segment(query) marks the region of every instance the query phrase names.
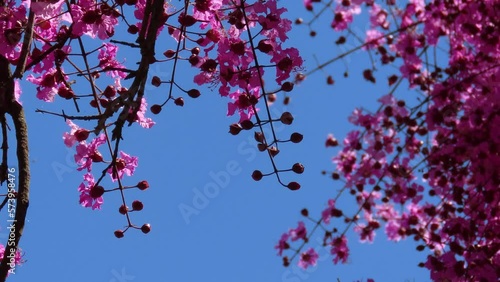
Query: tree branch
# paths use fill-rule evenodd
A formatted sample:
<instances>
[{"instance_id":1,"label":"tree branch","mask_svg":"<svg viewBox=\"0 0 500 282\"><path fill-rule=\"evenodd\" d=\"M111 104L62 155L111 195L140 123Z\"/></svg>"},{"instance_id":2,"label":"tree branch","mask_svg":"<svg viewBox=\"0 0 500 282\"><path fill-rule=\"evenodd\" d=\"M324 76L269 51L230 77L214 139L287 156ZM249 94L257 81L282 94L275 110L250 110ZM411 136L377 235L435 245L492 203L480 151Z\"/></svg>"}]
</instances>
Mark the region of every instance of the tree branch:
<instances>
[{"instance_id":1,"label":"tree branch","mask_svg":"<svg viewBox=\"0 0 500 282\"><path fill-rule=\"evenodd\" d=\"M23 232L29 203L29 184L30 180L29 161L29 153L27 127L23 107L15 100L14 91L14 79L11 72L8 59L0 55L0 83L2 83L4 96L3 99L6 111L12 118L14 125L17 146L16 147L18 163L18 174L17 178L18 182L17 188L16 207L14 222L13 227L11 231L14 235L14 239L6 243L4 255L0 265L0 282L5 281L11 267L9 256L12 257L17 251L19 242Z\"/></svg>"}]
</instances>

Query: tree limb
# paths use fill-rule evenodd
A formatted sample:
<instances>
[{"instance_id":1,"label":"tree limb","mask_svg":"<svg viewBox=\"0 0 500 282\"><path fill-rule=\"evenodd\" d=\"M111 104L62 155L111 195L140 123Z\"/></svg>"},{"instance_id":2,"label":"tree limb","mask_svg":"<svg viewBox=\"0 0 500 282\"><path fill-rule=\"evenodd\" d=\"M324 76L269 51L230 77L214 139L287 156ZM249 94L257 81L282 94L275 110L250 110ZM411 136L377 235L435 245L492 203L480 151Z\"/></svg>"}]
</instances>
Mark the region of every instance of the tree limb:
<instances>
[{"instance_id":1,"label":"tree limb","mask_svg":"<svg viewBox=\"0 0 500 282\"><path fill-rule=\"evenodd\" d=\"M17 188L16 207L14 222L14 226L11 231L14 235L14 240L8 241L6 244L3 258L0 264L0 282L5 281L11 267L9 256L15 255L17 251L19 242L23 232L29 203L29 186L30 182L28 137L27 130L27 126L24 114L24 108L15 100L14 91L14 79L10 70L9 61L4 57L0 55L0 83L3 90L3 95L2 99L5 107L4 110L12 117L16 138L16 151L18 162Z\"/></svg>"}]
</instances>

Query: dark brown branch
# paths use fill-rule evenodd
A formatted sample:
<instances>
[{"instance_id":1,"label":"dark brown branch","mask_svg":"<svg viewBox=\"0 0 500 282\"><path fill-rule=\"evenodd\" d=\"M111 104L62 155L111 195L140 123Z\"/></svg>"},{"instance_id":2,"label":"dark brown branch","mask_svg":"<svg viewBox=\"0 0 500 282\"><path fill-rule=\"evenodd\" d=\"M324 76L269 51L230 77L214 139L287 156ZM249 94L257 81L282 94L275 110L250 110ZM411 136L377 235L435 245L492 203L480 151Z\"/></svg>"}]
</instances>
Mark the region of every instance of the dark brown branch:
<instances>
[{"instance_id":1,"label":"dark brown branch","mask_svg":"<svg viewBox=\"0 0 500 282\"><path fill-rule=\"evenodd\" d=\"M25 29L25 33L21 52L17 66L13 76L15 78L22 78L25 70L26 65L29 52L30 52L33 35L34 21L35 15L34 17L34 12L30 10L29 15L28 21L27 25Z\"/></svg>"},{"instance_id":2,"label":"dark brown branch","mask_svg":"<svg viewBox=\"0 0 500 282\"><path fill-rule=\"evenodd\" d=\"M6 179L7 179L8 147L7 122L6 124L5 112L2 112L0 117L0 121L2 129L2 147L1 145L2 153L2 162L0 165L0 184L1 186Z\"/></svg>"},{"instance_id":3,"label":"dark brown branch","mask_svg":"<svg viewBox=\"0 0 500 282\"><path fill-rule=\"evenodd\" d=\"M0 205L0 212L3 208L7 203L9 199L8 196L5 196L5 197L1 204Z\"/></svg>"},{"instance_id":4,"label":"dark brown branch","mask_svg":"<svg viewBox=\"0 0 500 282\"><path fill-rule=\"evenodd\" d=\"M15 255L17 251L19 242L24 230L25 220L29 203L29 185L30 181L28 136L27 131L27 127L23 107L15 100L14 91L14 79L10 70L9 61L4 57L0 55L0 81L3 85L3 100L6 112L11 116L14 124L17 145L16 151L18 162L17 174L18 185L16 208L14 221L14 225L11 231L14 235L14 240L7 242L3 258L0 264L0 282L5 281L11 267L10 266L9 256Z\"/></svg>"},{"instance_id":5,"label":"dark brown branch","mask_svg":"<svg viewBox=\"0 0 500 282\"><path fill-rule=\"evenodd\" d=\"M38 109L34 112L45 114L56 115L54 116L63 117L66 121L66 119L75 120L84 120L88 121L91 120L95 120L100 119L102 115L84 116L78 116L66 115L63 110L62 114L60 114L43 110Z\"/></svg>"},{"instance_id":6,"label":"dark brown branch","mask_svg":"<svg viewBox=\"0 0 500 282\"><path fill-rule=\"evenodd\" d=\"M97 134L105 128L105 122L110 117L122 106L124 106L117 120L117 126L121 124L121 121L125 121L129 115L130 108L132 109L134 114L136 114L140 106L141 101L138 97L134 103L134 99L141 88L141 85L145 85L146 82L150 64L155 63L155 46L157 33L160 21L164 11L163 4L165 3L161 0L152 0L151 2L147 1L145 11L145 15L140 35L141 34L145 34L145 38L141 39L141 35L139 36L138 41L141 47L141 60L133 81L127 92L111 102L103 114L103 116L99 121L93 133ZM115 140L120 137L113 133L112 140ZM115 132L122 132L119 130L115 130Z\"/></svg>"},{"instance_id":7,"label":"dark brown branch","mask_svg":"<svg viewBox=\"0 0 500 282\"><path fill-rule=\"evenodd\" d=\"M114 40L110 40L111 43L119 44L131 47L132 48L140 48L140 45L133 43L126 42L124 41Z\"/></svg>"}]
</instances>

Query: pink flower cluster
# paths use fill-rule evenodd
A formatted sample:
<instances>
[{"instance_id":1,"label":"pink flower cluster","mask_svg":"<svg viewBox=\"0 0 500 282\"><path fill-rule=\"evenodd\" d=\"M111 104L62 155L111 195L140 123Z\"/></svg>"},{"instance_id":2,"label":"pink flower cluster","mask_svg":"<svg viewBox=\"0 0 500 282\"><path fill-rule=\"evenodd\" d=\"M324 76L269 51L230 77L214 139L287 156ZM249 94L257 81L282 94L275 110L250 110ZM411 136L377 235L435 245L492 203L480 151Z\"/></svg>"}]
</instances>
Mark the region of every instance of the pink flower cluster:
<instances>
[{"instance_id":1,"label":"pink flower cluster","mask_svg":"<svg viewBox=\"0 0 500 282\"><path fill-rule=\"evenodd\" d=\"M301 221L295 229L291 229L286 233L284 233L278 243L275 247L278 251L278 256L283 256L283 251L290 249L292 243L300 240L306 243L309 241L307 234L307 230L304 223ZM330 234L325 236L324 244L330 246L330 251L333 256L333 261L336 265L339 262L346 263L349 257L349 250L347 244L347 239L344 235L333 237ZM301 253L298 266L305 270L310 266L316 266L319 256L314 248L310 248L306 251ZM339 211L334 208L333 199L329 203L329 207L323 211L323 221L328 221L329 223L330 216L337 216L336 211ZM289 256L284 256L283 259L287 267L289 260ZM335 212L331 211L335 210Z\"/></svg>"},{"instance_id":2,"label":"pink flower cluster","mask_svg":"<svg viewBox=\"0 0 500 282\"><path fill-rule=\"evenodd\" d=\"M380 109L375 114L356 109L348 120L359 129L351 131L344 140L341 149L333 159L336 169L332 174L333 179L343 179L345 183L343 190L354 196L360 212L350 217L335 209L335 201L329 200L318 224L327 224L325 238L330 238L339 226L329 227L334 214L343 218L347 228L352 226L363 242L373 242L377 230L385 223L385 234L391 240L397 241L410 237L419 242L418 251L429 250L427 260L418 266L428 268L432 281L497 281L500 274L500 240L497 235L500 231L500 174L498 170L500 159L498 152L500 147L500 87L497 81L500 76L500 31L498 27L499 7L497 1L435 1L409 0L406 6L396 8L396 1L386 1L386 7L370 1L338 0L335 5L332 27L338 31L346 30L353 20L353 15L360 14L363 2L369 10L371 29L367 30L364 50L376 50L382 65L401 63L399 67L400 74L389 78L390 87L400 78L405 79L410 87L424 92L424 97L416 103L410 99L398 100L393 92L380 98ZM443 60L435 58L436 65L424 65L423 58L431 48L448 48L447 66L439 67ZM343 261L343 251L349 251L343 239L336 238L337 250L332 253L336 262ZM388 34L391 13L396 21L397 30ZM339 143L330 135L326 141L327 146L335 146ZM304 1L305 9L312 10L317 1ZM375 82L373 73L364 71L365 79ZM447 38L447 43L442 45L439 38ZM400 205L405 207L404 211L394 208Z\"/></svg>"},{"instance_id":3,"label":"pink flower cluster","mask_svg":"<svg viewBox=\"0 0 500 282\"><path fill-rule=\"evenodd\" d=\"M212 1L202 1L194 6L193 18L201 22L201 28L207 30L206 35L197 41L204 49L204 55L194 55L189 59L193 66L199 68L201 73L195 76L194 80L198 85L209 84L220 84L219 93L232 99L228 106L228 115L239 114L240 121L249 120L255 113L254 107L264 91L262 78L266 70L262 66L264 54L269 56L269 60L276 72L276 81L279 86L290 77L291 73L298 70L302 67L303 61L296 48L284 48L283 44L288 38L286 34L291 30L291 21L282 17L286 9L277 7L277 1L257 1L251 3L244 2L244 7L232 1L210 0ZM259 34L252 34L252 30L260 30ZM222 25L226 20L230 25ZM216 52L216 56L211 56L212 52ZM179 17L186 17L184 14Z\"/></svg>"},{"instance_id":4,"label":"pink flower cluster","mask_svg":"<svg viewBox=\"0 0 500 282\"><path fill-rule=\"evenodd\" d=\"M78 188L80 195L80 204L85 207L90 207L93 209L100 209L103 202L102 193L92 194L91 191L96 185L92 172L92 164L105 162L103 156L99 150L100 146L107 143L107 139L105 134L101 134L88 143L86 141L90 133L88 130L81 128L70 120L66 121L71 128L70 132L64 133L63 138L64 144L68 147L72 147L76 144L75 162L80 166L76 169L80 171L85 169L88 172L83 176L84 180ZM132 176L138 164L138 158L128 155L120 150L120 157L116 158L115 165L108 168L107 172L110 176L113 182L125 175ZM116 172L113 168L116 167Z\"/></svg>"},{"instance_id":5,"label":"pink flower cluster","mask_svg":"<svg viewBox=\"0 0 500 282\"><path fill-rule=\"evenodd\" d=\"M294 242L299 240L308 241L307 235L307 231L303 222L299 222L298 227L294 229L290 229L289 232L283 234L277 245L276 244L275 249L278 249L278 255L282 256L283 251L290 248L288 241ZM300 255L300 259L298 265L300 268L306 269L310 266L316 266L319 256L316 251L312 247L305 252ZM284 256L284 261L288 261L288 257Z\"/></svg>"},{"instance_id":6,"label":"pink flower cluster","mask_svg":"<svg viewBox=\"0 0 500 282\"><path fill-rule=\"evenodd\" d=\"M27 10L26 5L19 5L14 1L7 1L5 5L0 6L0 55L1 55L11 60L15 58L19 55L20 46L22 45L22 41L23 25L27 20L26 16Z\"/></svg>"}]
</instances>

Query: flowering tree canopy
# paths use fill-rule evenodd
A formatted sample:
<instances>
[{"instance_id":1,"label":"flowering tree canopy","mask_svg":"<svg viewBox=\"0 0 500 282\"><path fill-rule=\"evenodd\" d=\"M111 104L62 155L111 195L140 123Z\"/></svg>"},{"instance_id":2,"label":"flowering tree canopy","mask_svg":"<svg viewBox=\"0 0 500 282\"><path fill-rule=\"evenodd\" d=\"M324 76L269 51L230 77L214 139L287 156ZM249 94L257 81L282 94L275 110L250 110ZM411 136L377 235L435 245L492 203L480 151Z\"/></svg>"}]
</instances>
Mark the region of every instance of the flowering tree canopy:
<instances>
[{"instance_id":1,"label":"flowering tree canopy","mask_svg":"<svg viewBox=\"0 0 500 282\"><path fill-rule=\"evenodd\" d=\"M292 125L295 117L289 111L276 116L269 110L279 99L290 104L289 93L308 77L357 51L368 53L372 67L358 74L370 83L383 83L388 91L379 95L377 112L355 109L349 119L354 129L340 142L333 134L326 138L325 146L339 148L333 159L334 170L324 173L340 184L337 194L326 200L321 214L314 216L305 208L300 213L307 219L283 234L275 247L285 266L295 263L305 269L318 263L318 251L307 245L313 233L324 232L323 245L330 248L333 263L346 263L349 257L349 243L345 233L352 228L363 242L374 242L376 231L383 229L389 239L395 241L411 238L420 243L416 251L430 251L427 260L418 265L428 269L433 281L497 281L500 272L500 187L500 89L498 85L500 52L500 1L440 0L377 1L371 0L305 0L294 8L302 11L304 18L289 19L286 12L291 4L276 0L202 0L186 1L140 0L73 0L28 1L0 0L0 114L3 140L0 182L8 186L0 211L8 201L16 201L14 239L1 246L0 281L4 281L12 268L23 262L19 244L29 203L29 181L28 138L22 99L21 78L36 86L36 97L44 102L67 101L67 108L58 113L40 109L36 112L57 117L68 125L61 144L76 150L74 158L83 179L78 188L80 205L99 210L107 197L119 197L123 204L117 209L125 217L127 228L113 232L118 239L133 228L149 234L152 225L133 223L130 212L143 210L143 203L136 199L127 206L127 189L149 189L149 182L127 183L138 167L138 152L121 151L124 129L136 124L146 130L157 125L153 117L169 107L180 107L203 94L204 88L216 91L226 100L228 116L236 116L236 123L228 122L230 135L251 134L257 147L271 163L272 171L255 170L251 176L256 182L265 177L276 177L276 183L292 191L302 186L288 176L305 172L300 162L284 168L277 158L282 143L300 143L304 136L298 132L282 137L275 131L276 123ZM311 36L317 36L313 26L322 18L328 18L338 46L351 46L310 70L305 69L301 51L288 43L291 28L309 28ZM7 140L15 140L19 178L17 191L8 190L12 181ZM164 89L163 103L148 105L147 85ZM355 213L343 210L338 204L344 193L354 196ZM353 31L354 20L365 17L368 23L363 35ZM168 80L151 74L151 68L159 65L170 70ZM183 86L179 81L180 69L190 69L192 84ZM395 73L380 82L378 72L390 66ZM6 114L12 118L16 134L9 138ZM139 62L126 61L126 53L137 54ZM401 95L403 84L415 96ZM327 75L325 84L333 85L336 78Z\"/></svg>"}]
</instances>

